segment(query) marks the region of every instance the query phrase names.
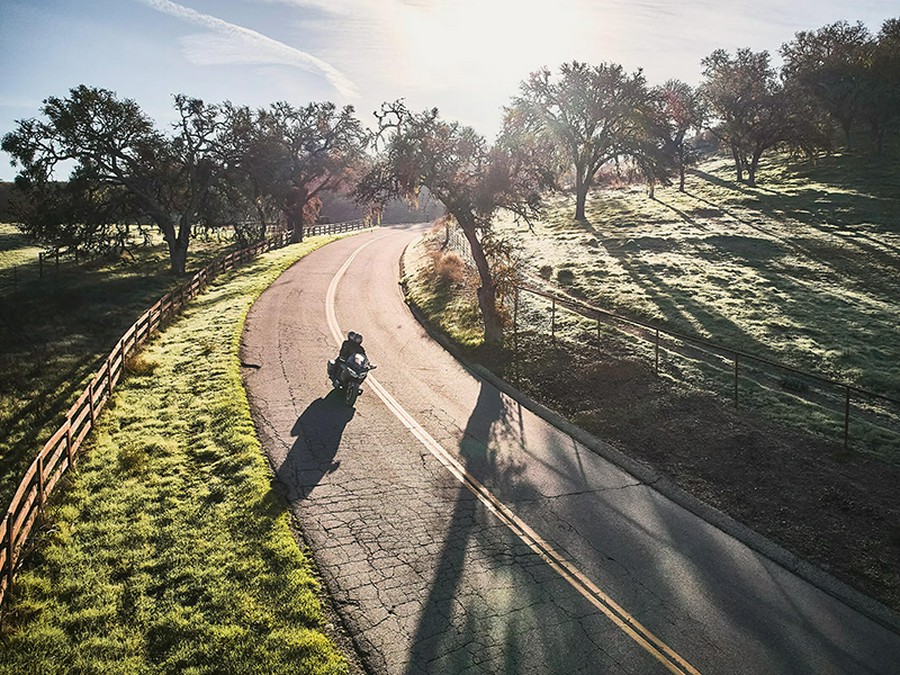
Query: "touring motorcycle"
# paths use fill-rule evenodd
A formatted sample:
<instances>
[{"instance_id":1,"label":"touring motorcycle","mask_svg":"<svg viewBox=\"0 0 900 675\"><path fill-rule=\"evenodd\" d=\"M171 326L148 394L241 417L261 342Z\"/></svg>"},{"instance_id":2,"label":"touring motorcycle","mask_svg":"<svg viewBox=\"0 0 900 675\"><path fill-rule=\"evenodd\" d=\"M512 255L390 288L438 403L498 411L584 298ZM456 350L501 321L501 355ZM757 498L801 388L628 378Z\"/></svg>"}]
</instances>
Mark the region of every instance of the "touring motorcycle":
<instances>
[{"instance_id":1,"label":"touring motorcycle","mask_svg":"<svg viewBox=\"0 0 900 675\"><path fill-rule=\"evenodd\" d=\"M357 352L345 360L328 360L327 372L334 388L342 391L344 400L349 406L353 406L357 398L362 392L361 386L370 370L374 370L377 366L370 364L367 358L364 354Z\"/></svg>"}]
</instances>

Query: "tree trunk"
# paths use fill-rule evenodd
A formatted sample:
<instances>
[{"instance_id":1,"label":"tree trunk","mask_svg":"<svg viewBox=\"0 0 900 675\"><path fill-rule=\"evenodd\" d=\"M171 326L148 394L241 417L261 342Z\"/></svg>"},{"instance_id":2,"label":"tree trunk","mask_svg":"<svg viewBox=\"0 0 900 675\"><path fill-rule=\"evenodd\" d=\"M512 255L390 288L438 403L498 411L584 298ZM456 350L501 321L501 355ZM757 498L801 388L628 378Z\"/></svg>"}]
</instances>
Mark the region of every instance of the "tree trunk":
<instances>
[{"instance_id":1,"label":"tree trunk","mask_svg":"<svg viewBox=\"0 0 900 675\"><path fill-rule=\"evenodd\" d=\"M586 221L586 216L585 209L587 193L589 188L589 181L584 174L584 170L580 167L576 167L576 206L575 219L581 221Z\"/></svg>"},{"instance_id":2,"label":"tree trunk","mask_svg":"<svg viewBox=\"0 0 900 675\"><path fill-rule=\"evenodd\" d=\"M183 275L186 267L187 247L187 240L182 246L182 238L180 234L176 235L175 224L168 215L161 212L156 212L153 217L156 223L163 236L167 246L170 259L170 263L171 271L177 275Z\"/></svg>"},{"instance_id":3,"label":"tree trunk","mask_svg":"<svg viewBox=\"0 0 900 675\"><path fill-rule=\"evenodd\" d=\"M686 172L684 163L682 162L679 168L679 191L683 193L685 192L685 176Z\"/></svg>"},{"instance_id":4,"label":"tree trunk","mask_svg":"<svg viewBox=\"0 0 900 675\"><path fill-rule=\"evenodd\" d=\"M739 152L737 146L733 143L731 147L733 158L735 163L736 177L737 182L743 182L743 167Z\"/></svg>"},{"instance_id":5,"label":"tree trunk","mask_svg":"<svg viewBox=\"0 0 900 675\"><path fill-rule=\"evenodd\" d=\"M751 161L748 167L748 177L747 184L751 187L756 187L756 174L761 156L763 150L759 150L754 152L751 158Z\"/></svg>"},{"instance_id":6,"label":"tree trunk","mask_svg":"<svg viewBox=\"0 0 900 675\"><path fill-rule=\"evenodd\" d=\"M170 258L171 268L173 273L180 276L185 274L186 269L187 247L186 245L182 245L180 241L176 241L175 246L170 249Z\"/></svg>"},{"instance_id":7,"label":"tree trunk","mask_svg":"<svg viewBox=\"0 0 900 675\"><path fill-rule=\"evenodd\" d=\"M173 272L178 275L184 275L186 270L186 262L191 232L191 223L187 215L183 215L179 224L178 230L178 234L174 241L174 245L170 247L170 259Z\"/></svg>"},{"instance_id":8,"label":"tree trunk","mask_svg":"<svg viewBox=\"0 0 900 675\"><path fill-rule=\"evenodd\" d=\"M489 265L482 246L477 237L474 221L470 216L464 219L457 218L469 244L479 277L481 285L477 290L477 295L484 323L484 344L492 346L502 346L503 338L503 328L496 302L496 287L491 274Z\"/></svg>"},{"instance_id":9,"label":"tree trunk","mask_svg":"<svg viewBox=\"0 0 900 675\"><path fill-rule=\"evenodd\" d=\"M291 232L291 243L298 243L303 241L304 235L304 223L302 206L298 209L292 209L288 216L288 227Z\"/></svg>"}]
</instances>

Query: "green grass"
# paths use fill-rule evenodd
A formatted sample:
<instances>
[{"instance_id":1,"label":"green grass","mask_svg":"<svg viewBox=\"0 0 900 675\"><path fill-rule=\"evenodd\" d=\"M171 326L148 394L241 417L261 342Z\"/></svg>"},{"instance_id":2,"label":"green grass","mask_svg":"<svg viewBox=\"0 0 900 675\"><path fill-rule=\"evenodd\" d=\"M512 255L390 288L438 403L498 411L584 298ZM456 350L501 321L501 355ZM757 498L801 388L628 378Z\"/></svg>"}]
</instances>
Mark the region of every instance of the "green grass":
<instances>
[{"instance_id":1,"label":"green grass","mask_svg":"<svg viewBox=\"0 0 900 675\"><path fill-rule=\"evenodd\" d=\"M12 225L0 223L0 276L0 280L4 283L11 283L13 268L35 263L41 249L29 241L27 237Z\"/></svg>"},{"instance_id":2,"label":"green grass","mask_svg":"<svg viewBox=\"0 0 900 675\"><path fill-rule=\"evenodd\" d=\"M43 443L58 428L64 414L116 342L141 313L172 288L185 281L169 273L167 254L161 243L135 249L134 259L100 259L74 264L70 258L61 261L58 269L54 264L45 265L44 278L38 276L37 255L39 250L10 225L0 225L0 396L0 507L5 507L21 477ZM196 239L188 262L190 271L195 271L226 248L228 244ZM12 264L20 266L17 283L10 284Z\"/></svg>"},{"instance_id":3,"label":"green grass","mask_svg":"<svg viewBox=\"0 0 900 675\"><path fill-rule=\"evenodd\" d=\"M539 280L542 271L563 288L591 302L639 318L658 320L673 329L716 341L900 399L900 340L895 339L900 313L900 163L896 160L873 167L872 159L850 156L825 158L814 166L775 158L762 166L758 189L733 183L729 161L711 161L689 175L686 194L671 188L658 189L654 201L639 187L596 190L589 199L586 224L575 221L572 199L553 199L547 217L536 225L533 235L506 220L499 229L516 237L524 249L530 275Z\"/></svg>"},{"instance_id":4,"label":"green grass","mask_svg":"<svg viewBox=\"0 0 900 675\"><path fill-rule=\"evenodd\" d=\"M454 251L437 251L442 235L433 230L412 246L407 259L412 262L404 280L411 299L437 326L457 343L465 347L475 347L483 341L483 326L475 289L478 285L477 276Z\"/></svg>"},{"instance_id":5,"label":"green grass","mask_svg":"<svg viewBox=\"0 0 900 675\"><path fill-rule=\"evenodd\" d=\"M799 164L784 157L769 158L761 167L759 188L734 183L729 160L708 161L688 176L686 193L659 187L653 200L642 186L597 188L588 198L586 223L574 220L574 200L559 196L550 199L545 217L528 229L505 218L494 223L498 233L517 242L528 282L562 291L594 305L852 385L900 400L900 224L900 160L875 161L868 155L837 155ZM743 377L741 404L831 439L843 438L843 400L841 391L816 392L828 409L810 405L781 384L785 371L756 372L744 361L741 374L761 378L762 388ZM884 458L900 458L900 409L856 396L852 402L851 442ZM733 402L733 365L724 362L718 371L700 360L663 352L662 374ZM524 295L519 305L520 327L550 333L550 303ZM653 361L653 345L628 336L613 340L607 336L603 341L619 355ZM570 313L557 312L557 337L575 346L596 333L596 328L576 326ZM430 313L438 323L454 324L452 303L445 301ZM414 301L426 291L411 287ZM428 278L420 272L420 280L428 288Z\"/></svg>"},{"instance_id":6,"label":"green grass","mask_svg":"<svg viewBox=\"0 0 900 675\"><path fill-rule=\"evenodd\" d=\"M6 616L0 628L0 673L148 673L279 672L334 673L347 671L346 661L322 631L325 622L318 598L320 590L309 563L292 534L285 502L270 486L270 471L256 437L241 380L238 350L244 319L254 299L290 264L327 240L320 239L272 252L232 274L223 275L129 366L132 373L118 388L66 489L48 508L47 526L37 538L37 551L22 570L5 605Z\"/></svg>"}]
</instances>

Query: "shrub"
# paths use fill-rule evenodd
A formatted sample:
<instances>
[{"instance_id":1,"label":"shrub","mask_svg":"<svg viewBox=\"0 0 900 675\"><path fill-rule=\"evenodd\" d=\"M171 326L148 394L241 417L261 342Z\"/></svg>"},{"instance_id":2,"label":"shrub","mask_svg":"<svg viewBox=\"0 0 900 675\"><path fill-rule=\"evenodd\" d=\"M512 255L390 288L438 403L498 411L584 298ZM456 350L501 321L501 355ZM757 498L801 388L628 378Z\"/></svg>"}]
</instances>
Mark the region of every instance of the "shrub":
<instances>
[{"instance_id":1,"label":"shrub","mask_svg":"<svg viewBox=\"0 0 900 675\"><path fill-rule=\"evenodd\" d=\"M557 279L560 284L565 285L569 285L573 283L574 279L574 272L569 269L560 269L557 273Z\"/></svg>"},{"instance_id":2,"label":"shrub","mask_svg":"<svg viewBox=\"0 0 900 675\"><path fill-rule=\"evenodd\" d=\"M460 284L465 280L466 276L465 264L459 254L453 251L432 251L431 254L435 273L438 279L442 282L449 285Z\"/></svg>"},{"instance_id":3,"label":"shrub","mask_svg":"<svg viewBox=\"0 0 900 675\"><path fill-rule=\"evenodd\" d=\"M136 376L148 376L153 374L159 365L159 363L153 360L146 358L142 353L133 353L126 358L124 364L124 368L129 375Z\"/></svg>"}]
</instances>

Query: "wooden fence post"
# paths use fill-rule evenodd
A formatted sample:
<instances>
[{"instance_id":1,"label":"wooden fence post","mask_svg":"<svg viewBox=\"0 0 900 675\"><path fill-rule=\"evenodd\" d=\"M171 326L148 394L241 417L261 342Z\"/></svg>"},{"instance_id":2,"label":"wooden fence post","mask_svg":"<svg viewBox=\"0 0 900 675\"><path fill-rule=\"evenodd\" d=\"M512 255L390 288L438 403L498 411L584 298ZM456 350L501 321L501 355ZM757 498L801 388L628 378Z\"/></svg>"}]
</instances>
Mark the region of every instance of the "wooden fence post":
<instances>
[{"instance_id":1,"label":"wooden fence post","mask_svg":"<svg viewBox=\"0 0 900 675\"><path fill-rule=\"evenodd\" d=\"M514 297L513 325L514 333L514 337L513 344L515 353L518 354L518 317L519 295L519 288L515 286Z\"/></svg>"},{"instance_id":2,"label":"wooden fence post","mask_svg":"<svg viewBox=\"0 0 900 675\"><path fill-rule=\"evenodd\" d=\"M10 512L7 512L4 519L6 525L7 539L7 584L6 589L8 593L13 583L14 560L13 556L14 552L14 543L13 520Z\"/></svg>"},{"instance_id":3,"label":"wooden fence post","mask_svg":"<svg viewBox=\"0 0 900 675\"><path fill-rule=\"evenodd\" d=\"M112 395L113 386L112 381L112 377L111 356L108 356L106 362L107 394L110 399Z\"/></svg>"},{"instance_id":4,"label":"wooden fence post","mask_svg":"<svg viewBox=\"0 0 900 675\"><path fill-rule=\"evenodd\" d=\"M45 497L44 488L45 490L44 471L43 456L40 452L37 457L37 468L38 490L39 506L42 510L45 502Z\"/></svg>"},{"instance_id":5,"label":"wooden fence post","mask_svg":"<svg viewBox=\"0 0 900 675\"><path fill-rule=\"evenodd\" d=\"M554 345L556 341L555 334L555 329L556 307L556 301L554 297L551 306L551 337Z\"/></svg>"},{"instance_id":6,"label":"wooden fence post","mask_svg":"<svg viewBox=\"0 0 900 675\"><path fill-rule=\"evenodd\" d=\"M655 328L655 372L658 376L659 370L659 328Z\"/></svg>"},{"instance_id":7,"label":"wooden fence post","mask_svg":"<svg viewBox=\"0 0 900 675\"><path fill-rule=\"evenodd\" d=\"M66 433L66 451L68 463L68 467L70 468L74 466L72 447L71 417L67 416L65 423Z\"/></svg>"},{"instance_id":8,"label":"wooden fence post","mask_svg":"<svg viewBox=\"0 0 900 675\"><path fill-rule=\"evenodd\" d=\"M90 416L91 428L95 427L96 421L96 414L94 400L94 386L95 380L93 378L88 387L88 399ZM135 346L137 346L137 332L135 332Z\"/></svg>"}]
</instances>

